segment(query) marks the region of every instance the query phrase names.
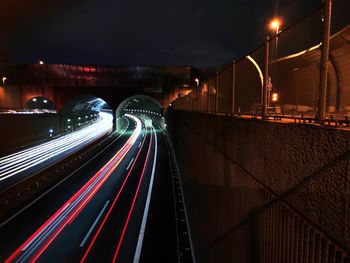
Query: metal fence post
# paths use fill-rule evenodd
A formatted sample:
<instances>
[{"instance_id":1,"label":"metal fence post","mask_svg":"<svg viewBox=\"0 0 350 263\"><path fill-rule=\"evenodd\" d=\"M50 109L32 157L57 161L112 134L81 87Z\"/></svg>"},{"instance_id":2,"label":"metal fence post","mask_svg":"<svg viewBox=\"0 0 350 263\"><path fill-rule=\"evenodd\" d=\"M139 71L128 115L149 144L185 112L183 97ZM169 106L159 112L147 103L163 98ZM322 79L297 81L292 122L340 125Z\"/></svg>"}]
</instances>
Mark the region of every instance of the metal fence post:
<instances>
[{"instance_id":1,"label":"metal fence post","mask_svg":"<svg viewBox=\"0 0 350 263\"><path fill-rule=\"evenodd\" d=\"M194 89L192 89L191 96L191 111L195 110L194 109Z\"/></svg>"},{"instance_id":2,"label":"metal fence post","mask_svg":"<svg viewBox=\"0 0 350 263\"><path fill-rule=\"evenodd\" d=\"M216 76L216 97L215 108L215 112L218 113L219 111L219 84L218 77L219 73L217 71Z\"/></svg>"},{"instance_id":3,"label":"metal fence post","mask_svg":"<svg viewBox=\"0 0 350 263\"><path fill-rule=\"evenodd\" d=\"M332 4L332 0L324 0L324 17L323 34L323 38L321 54L320 75L319 92L318 115L318 123L322 124L324 122L326 114L326 106L327 90L328 72L329 50L330 38L331 20Z\"/></svg>"},{"instance_id":4,"label":"metal fence post","mask_svg":"<svg viewBox=\"0 0 350 263\"><path fill-rule=\"evenodd\" d=\"M202 111L203 100L202 102L203 98L203 85L201 85L200 88L200 96L199 107L199 111Z\"/></svg>"},{"instance_id":5,"label":"metal fence post","mask_svg":"<svg viewBox=\"0 0 350 263\"><path fill-rule=\"evenodd\" d=\"M232 69L232 96L231 101L232 99L232 103L231 106L232 104L231 113L234 114L235 112L235 97L236 81L236 62L237 61L233 60Z\"/></svg>"},{"instance_id":6,"label":"metal fence post","mask_svg":"<svg viewBox=\"0 0 350 263\"><path fill-rule=\"evenodd\" d=\"M262 109L262 118L265 119L267 115L267 98L268 83L269 75L269 61L270 43L270 38L267 36L265 39L265 43L264 62L264 74L263 91L262 98L263 96Z\"/></svg>"},{"instance_id":7,"label":"metal fence post","mask_svg":"<svg viewBox=\"0 0 350 263\"><path fill-rule=\"evenodd\" d=\"M210 99L211 94L210 79L208 81L208 105L207 109L208 107L208 112L210 112L211 108L211 104L210 106L211 102L211 97Z\"/></svg>"}]
</instances>

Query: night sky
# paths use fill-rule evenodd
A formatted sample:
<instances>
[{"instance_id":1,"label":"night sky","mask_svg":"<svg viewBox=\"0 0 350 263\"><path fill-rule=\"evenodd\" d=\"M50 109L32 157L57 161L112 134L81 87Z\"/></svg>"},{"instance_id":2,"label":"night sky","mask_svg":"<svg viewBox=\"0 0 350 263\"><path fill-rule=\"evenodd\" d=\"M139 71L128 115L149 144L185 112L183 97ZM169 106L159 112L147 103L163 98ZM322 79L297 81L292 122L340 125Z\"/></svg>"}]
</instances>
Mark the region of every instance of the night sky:
<instances>
[{"instance_id":1,"label":"night sky","mask_svg":"<svg viewBox=\"0 0 350 263\"><path fill-rule=\"evenodd\" d=\"M200 66L219 65L244 55L261 43L264 36L268 32L267 25L271 17L278 15L283 18L284 25L288 25L321 4L321 0L180 0L68 0L1 0L0 32L1 36L0 50L8 52L10 62L19 63L33 63L40 59L50 63L95 64L144 64L173 65L186 64Z\"/></svg>"}]
</instances>

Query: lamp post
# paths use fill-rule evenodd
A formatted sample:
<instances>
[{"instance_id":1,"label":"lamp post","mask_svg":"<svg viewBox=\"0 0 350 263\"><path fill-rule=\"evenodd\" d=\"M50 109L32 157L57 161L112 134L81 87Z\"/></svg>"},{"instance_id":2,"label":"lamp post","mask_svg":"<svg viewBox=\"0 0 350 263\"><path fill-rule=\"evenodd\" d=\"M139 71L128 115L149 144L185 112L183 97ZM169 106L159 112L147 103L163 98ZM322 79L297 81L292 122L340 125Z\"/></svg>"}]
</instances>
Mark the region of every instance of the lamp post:
<instances>
[{"instance_id":1,"label":"lamp post","mask_svg":"<svg viewBox=\"0 0 350 263\"><path fill-rule=\"evenodd\" d=\"M324 13L323 32L323 36L321 53L320 70L319 92L318 111L318 123L323 124L326 117L327 103L327 94L328 72L329 71L328 67L330 52L330 39L331 29L332 7L332 0L324 0Z\"/></svg>"},{"instance_id":2,"label":"lamp post","mask_svg":"<svg viewBox=\"0 0 350 263\"><path fill-rule=\"evenodd\" d=\"M196 85L197 88L199 85L199 79L197 78L195 79Z\"/></svg>"},{"instance_id":3,"label":"lamp post","mask_svg":"<svg viewBox=\"0 0 350 263\"><path fill-rule=\"evenodd\" d=\"M5 83L7 79L6 77L2 77L2 81L4 92L4 105L3 105L5 108L5 104L7 106L6 94Z\"/></svg>"},{"instance_id":4,"label":"lamp post","mask_svg":"<svg viewBox=\"0 0 350 263\"><path fill-rule=\"evenodd\" d=\"M277 36L280 32L281 21L278 19L276 18L272 20L270 24L270 27L273 31L274 29Z\"/></svg>"},{"instance_id":5,"label":"lamp post","mask_svg":"<svg viewBox=\"0 0 350 263\"><path fill-rule=\"evenodd\" d=\"M195 79L196 85L196 92L198 92L198 89L200 82L198 78ZM201 110L201 105L202 93L200 96L199 110Z\"/></svg>"},{"instance_id":6,"label":"lamp post","mask_svg":"<svg viewBox=\"0 0 350 263\"><path fill-rule=\"evenodd\" d=\"M281 25L282 23L280 19L276 18L274 18L270 23L270 29L273 30L274 30L275 34L275 59L277 59L277 53L279 41L279 36L278 36L281 31L280 32Z\"/></svg>"},{"instance_id":7,"label":"lamp post","mask_svg":"<svg viewBox=\"0 0 350 263\"><path fill-rule=\"evenodd\" d=\"M278 59L278 55L279 37L279 33L281 32L280 28L282 23L280 19L278 18L274 18L270 23L270 29L274 31L275 35L275 44L273 52L273 59L277 60ZM270 107L271 98L272 84L270 76L268 79L268 90L267 103L267 107ZM275 72L276 76L278 73L279 72ZM279 69L275 68L275 71Z\"/></svg>"}]
</instances>

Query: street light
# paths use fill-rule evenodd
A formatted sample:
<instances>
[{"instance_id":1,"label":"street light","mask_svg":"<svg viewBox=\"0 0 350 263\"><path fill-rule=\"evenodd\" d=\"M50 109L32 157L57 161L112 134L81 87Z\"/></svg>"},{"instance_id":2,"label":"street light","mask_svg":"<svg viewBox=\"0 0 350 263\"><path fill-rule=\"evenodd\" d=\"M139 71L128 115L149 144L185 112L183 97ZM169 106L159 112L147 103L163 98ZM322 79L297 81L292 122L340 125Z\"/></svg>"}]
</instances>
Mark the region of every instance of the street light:
<instances>
[{"instance_id":1,"label":"street light","mask_svg":"<svg viewBox=\"0 0 350 263\"><path fill-rule=\"evenodd\" d=\"M273 19L270 23L270 29L275 30L276 35L280 33L281 21L280 19L277 18Z\"/></svg>"},{"instance_id":2,"label":"street light","mask_svg":"<svg viewBox=\"0 0 350 263\"><path fill-rule=\"evenodd\" d=\"M2 77L3 88L4 96L4 104L7 105L7 99L5 87L5 81L8 79L6 77Z\"/></svg>"},{"instance_id":3,"label":"street light","mask_svg":"<svg viewBox=\"0 0 350 263\"><path fill-rule=\"evenodd\" d=\"M277 18L274 18L270 23L270 29L275 31L275 55L277 60L277 53L279 38L279 33L281 32L280 27L281 29L281 23L282 25L281 19Z\"/></svg>"},{"instance_id":4,"label":"street light","mask_svg":"<svg viewBox=\"0 0 350 263\"><path fill-rule=\"evenodd\" d=\"M272 99L271 97L272 102L277 102L279 100L278 93L272 93L272 97L271 95Z\"/></svg>"},{"instance_id":5,"label":"street light","mask_svg":"<svg viewBox=\"0 0 350 263\"><path fill-rule=\"evenodd\" d=\"M270 21L270 26L269 24L270 29L274 31L275 33L275 45L273 51L273 56L272 54L273 59L278 59L278 53L279 39L279 35L281 31L280 29L282 24L282 20L276 17L274 19ZM278 96L275 92L271 98L272 84L271 79L269 76L268 84L268 88L267 107L271 106L270 105L270 101L275 102L278 100ZM278 70L277 68L274 70ZM277 74L276 71L275 74Z\"/></svg>"},{"instance_id":6,"label":"street light","mask_svg":"<svg viewBox=\"0 0 350 263\"><path fill-rule=\"evenodd\" d=\"M45 64L44 63L44 61L40 60L39 63L41 65Z\"/></svg>"},{"instance_id":7,"label":"street light","mask_svg":"<svg viewBox=\"0 0 350 263\"><path fill-rule=\"evenodd\" d=\"M199 85L199 79L197 78L195 80L197 88Z\"/></svg>"}]
</instances>

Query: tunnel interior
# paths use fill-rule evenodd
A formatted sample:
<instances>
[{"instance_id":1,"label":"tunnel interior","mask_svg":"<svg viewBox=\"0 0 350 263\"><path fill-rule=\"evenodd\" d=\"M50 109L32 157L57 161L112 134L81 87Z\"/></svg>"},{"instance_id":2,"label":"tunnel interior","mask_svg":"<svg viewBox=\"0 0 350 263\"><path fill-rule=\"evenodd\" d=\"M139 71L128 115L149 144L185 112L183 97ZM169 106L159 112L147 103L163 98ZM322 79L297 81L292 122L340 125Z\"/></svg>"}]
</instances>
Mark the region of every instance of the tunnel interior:
<instances>
[{"instance_id":1,"label":"tunnel interior","mask_svg":"<svg viewBox=\"0 0 350 263\"><path fill-rule=\"evenodd\" d=\"M153 98L146 95L135 95L128 98L121 102L116 111L116 125L117 129L123 125L122 121L122 117L125 114L130 114L138 116L145 120L147 120L151 122L160 128L164 128L165 124L163 114L163 107L158 101Z\"/></svg>"},{"instance_id":2,"label":"tunnel interior","mask_svg":"<svg viewBox=\"0 0 350 263\"><path fill-rule=\"evenodd\" d=\"M45 97L40 96L36 96L27 101L24 108L30 110L41 110L51 112L56 111L56 107L55 103L51 100Z\"/></svg>"},{"instance_id":3,"label":"tunnel interior","mask_svg":"<svg viewBox=\"0 0 350 263\"><path fill-rule=\"evenodd\" d=\"M65 131L69 131L77 129L89 124L95 121L100 117L99 113L102 112L113 114L111 108L107 102L101 98L91 95L84 95L86 96L81 96L74 98L66 103L60 112L63 129Z\"/></svg>"}]
</instances>

